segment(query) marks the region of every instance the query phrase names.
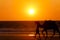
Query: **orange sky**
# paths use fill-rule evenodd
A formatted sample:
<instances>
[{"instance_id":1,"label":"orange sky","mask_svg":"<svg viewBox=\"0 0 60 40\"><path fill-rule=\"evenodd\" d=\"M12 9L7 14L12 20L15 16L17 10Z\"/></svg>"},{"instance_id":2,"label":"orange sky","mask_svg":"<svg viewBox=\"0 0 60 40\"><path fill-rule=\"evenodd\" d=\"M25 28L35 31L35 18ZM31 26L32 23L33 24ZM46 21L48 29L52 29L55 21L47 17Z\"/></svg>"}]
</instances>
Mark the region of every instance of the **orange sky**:
<instances>
[{"instance_id":1,"label":"orange sky","mask_svg":"<svg viewBox=\"0 0 60 40\"><path fill-rule=\"evenodd\" d=\"M18 20L20 21L24 20L22 21L29 20L27 21L34 20L45 20L49 19L54 20L60 20L60 0L0 0L0 20ZM28 10L31 9L32 7L35 11L35 14L33 15L28 15Z\"/></svg>"}]
</instances>

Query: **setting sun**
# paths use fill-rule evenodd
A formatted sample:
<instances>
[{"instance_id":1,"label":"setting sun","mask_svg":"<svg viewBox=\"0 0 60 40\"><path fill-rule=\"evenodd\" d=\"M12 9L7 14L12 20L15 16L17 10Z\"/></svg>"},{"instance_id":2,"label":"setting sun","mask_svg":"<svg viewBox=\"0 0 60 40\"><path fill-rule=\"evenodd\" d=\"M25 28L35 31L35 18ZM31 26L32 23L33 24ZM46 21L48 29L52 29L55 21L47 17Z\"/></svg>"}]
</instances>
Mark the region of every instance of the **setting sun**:
<instances>
[{"instance_id":1,"label":"setting sun","mask_svg":"<svg viewBox=\"0 0 60 40\"><path fill-rule=\"evenodd\" d=\"M34 14L34 10L32 9L30 9L29 12L29 14L33 15Z\"/></svg>"}]
</instances>

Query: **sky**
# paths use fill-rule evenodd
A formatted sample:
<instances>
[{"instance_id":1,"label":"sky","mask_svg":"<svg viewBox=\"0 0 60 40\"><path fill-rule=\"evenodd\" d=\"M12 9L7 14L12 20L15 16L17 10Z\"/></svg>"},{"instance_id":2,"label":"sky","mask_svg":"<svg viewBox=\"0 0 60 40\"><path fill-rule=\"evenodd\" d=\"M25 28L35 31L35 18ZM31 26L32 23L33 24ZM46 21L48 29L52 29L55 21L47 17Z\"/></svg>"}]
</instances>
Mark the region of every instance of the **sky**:
<instances>
[{"instance_id":1,"label":"sky","mask_svg":"<svg viewBox=\"0 0 60 40\"><path fill-rule=\"evenodd\" d=\"M60 20L60 0L0 0L0 21L13 21L11 20L16 21L14 20L23 21L29 21L42 20L50 20L48 19L55 20ZM34 14L30 15L29 12L30 9L33 9L34 10Z\"/></svg>"}]
</instances>

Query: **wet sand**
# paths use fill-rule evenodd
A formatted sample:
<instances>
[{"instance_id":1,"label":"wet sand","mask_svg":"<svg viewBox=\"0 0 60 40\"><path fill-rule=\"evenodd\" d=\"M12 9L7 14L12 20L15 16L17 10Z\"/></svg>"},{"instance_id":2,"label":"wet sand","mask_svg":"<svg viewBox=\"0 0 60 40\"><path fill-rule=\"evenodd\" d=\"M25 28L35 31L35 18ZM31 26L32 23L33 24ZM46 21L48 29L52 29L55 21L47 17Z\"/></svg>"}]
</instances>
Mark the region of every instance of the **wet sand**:
<instances>
[{"instance_id":1,"label":"wet sand","mask_svg":"<svg viewBox=\"0 0 60 40\"><path fill-rule=\"evenodd\" d=\"M39 40L33 37L35 36L0 36L0 40ZM54 37L50 40L59 40L59 38L58 37ZM41 38L41 40L45 40L45 38ZM49 38L46 39L49 40Z\"/></svg>"},{"instance_id":2,"label":"wet sand","mask_svg":"<svg viewBox=\"0 0 60 40\"><path fill-rule=\"evenodd\" d=\"M9 34L5 33L0 33L0 40L38 40L42 39L40 40L45 40L45 37L41 36L40 35L41 38L40 39L37 37L36 39L33 34L26 34L14 33L9 33L11 34L7 33ZM52 38L50 39L52 40L60 40L59 37L59 35L55 36ZM49 40L50 38L50 36L46 39Z\"/></svg>"}]
</instances>

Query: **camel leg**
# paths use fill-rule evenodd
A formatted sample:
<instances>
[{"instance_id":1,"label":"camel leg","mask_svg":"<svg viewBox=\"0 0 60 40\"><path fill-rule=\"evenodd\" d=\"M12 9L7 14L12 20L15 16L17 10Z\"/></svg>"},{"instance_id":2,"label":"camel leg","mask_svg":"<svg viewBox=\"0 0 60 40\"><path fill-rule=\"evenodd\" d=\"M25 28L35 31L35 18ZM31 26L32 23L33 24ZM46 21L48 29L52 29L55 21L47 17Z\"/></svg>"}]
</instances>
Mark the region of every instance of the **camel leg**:
<instances>
[{"instance_id":1,"label":"camel leg","mask_svg":"<svg viewBox=\"0 0 60 40\"><path fill-rule=\"evenodd\" d=\"M40 39L40 33L38 34L39 36Z\"/></svg>"},{"instance_id":2,"label":"camel leg","mask_svg":"<svg viewBox=\"0 0 60 40\"><path fill-rule=\"evenodd\" d=\"M38 40L41 40L40 33L38 34L39 36Z\"/></svg>"},{"instance_id":3,"label":"camel leg","mask_svg":"<svg viewBox=\"0 0 60 40\"><path fill-rule=\"evenodd\" d=\"M44 32L43 34L44 30L42 30L43 37L45 37L45 35Z\"/></svg>"},{"instance_id":4,"label":"camel leg","mask_svg":"<svg viewBox=\"0 0 60 40\"><path fill-rule=\"evenodd\" d=\"M35 36L35 39L40 40L41 40L40 35L40 33L36 33ZM37 34L38 36L38 38L36 38Z\"/></svg>"},{"instance_id":5,"label":"camel leg","mask_svg":"<svg viewBox=\"0 0 60 40\"><path fill-rule=\"evenodd\" d=\"M45 30L46 34L46 36L45 40L47 40L48 35L47 30Z\"/></svg>"},{"instance_id":6,"label":"camel leg","mask_svg":"<svg viewBox=\"0 0 60 40\"><path fill-rule=\"evenodd\" d=\"M57 29L56 31L59 33L59 40L60 38L60 32L58 28Z\"/></svg>"},{"instance_id":7,"label":"camel leg","mask_svg":"<svg viewBox=\"0 0 60 40\"><path fill-rule=\"evenodd\" d=\"M55 33L55 29L53 30L53 34L50 39L50 40L54 37Z\"/></svg>"}]
</instances>

